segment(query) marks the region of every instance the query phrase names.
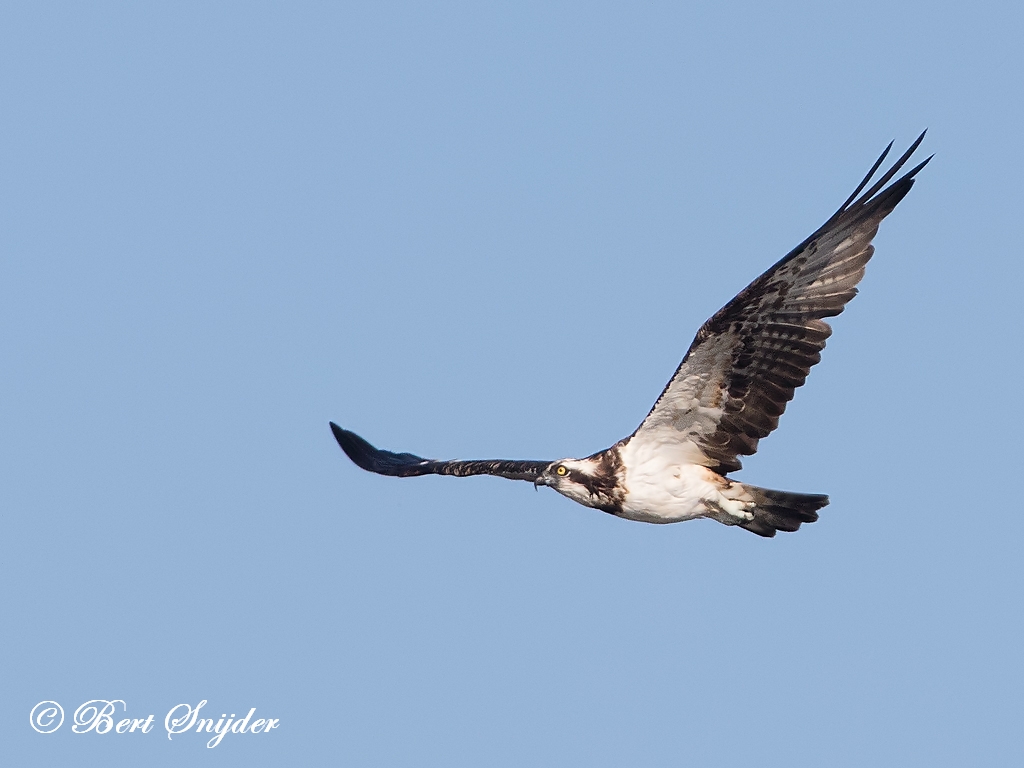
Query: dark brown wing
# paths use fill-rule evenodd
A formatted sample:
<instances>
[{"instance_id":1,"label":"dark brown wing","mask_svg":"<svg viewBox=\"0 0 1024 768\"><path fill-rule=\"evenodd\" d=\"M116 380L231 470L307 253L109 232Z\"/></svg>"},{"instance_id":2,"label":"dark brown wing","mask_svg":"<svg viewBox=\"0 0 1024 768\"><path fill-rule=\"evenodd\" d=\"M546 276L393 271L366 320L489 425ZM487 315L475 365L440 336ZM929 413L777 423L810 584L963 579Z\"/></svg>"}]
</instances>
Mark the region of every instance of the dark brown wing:
<instances>
[{"instance_id":1,"label":"dark brown wing","mask_svg":"<svg viewBox=\"0 0 1024 768\"><path fill-rule=\"evenodd\" d=\"M860 195L892 147L891 143L852 195L823 226L741 292L701 327L681 365L631 440L650 441L663 449L676 449L682 459L707 466L723 473L740 469L739 455L754 454L759 440L774 430L796 388L803 384L812 366L817 363L832 328L822 319L840 314L853 296L874 249L871 243L880 223L908 193L916 175L931 158L925 160L888 187L884 187L905 164L922 141L923 133L904 155L864 193Z\"/></svg>"},{"instance_id":2,"label":"dark brown wing","mask_svg":"<svg viewBox=\"0 0 1024 768\"><path fill-rule=\"evenodd\" d=\"M343 429L331 422L332 432L343 450L354 463L363 469L387 476L406 477L433 474L458 476L491 475L517 480L534 481L551 462L544 461L488 460L464 461L442 461L426 459L409 453L395 453L378 449L354 433Z\"/></svg>"}]
</instances>

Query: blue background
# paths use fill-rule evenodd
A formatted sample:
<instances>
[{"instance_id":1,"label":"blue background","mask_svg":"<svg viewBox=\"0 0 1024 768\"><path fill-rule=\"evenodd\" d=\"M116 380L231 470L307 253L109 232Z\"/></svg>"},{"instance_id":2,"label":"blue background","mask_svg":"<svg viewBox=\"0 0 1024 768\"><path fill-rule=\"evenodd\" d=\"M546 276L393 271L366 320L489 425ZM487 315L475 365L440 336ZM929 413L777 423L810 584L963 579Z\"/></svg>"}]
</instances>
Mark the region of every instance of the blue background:
<instances>
[{"instance_id":1,"label":"blue background","mask_svg":"<svg viewBox=\"0 0 1024 768\"><path fill-rule=\"evenodd\" d=\"M0 647L0 749L14 765L589 765L811 766L1021 764L1022 654L1020 326L1024 14L1019 3L823 3L545 4L5 4L0 13ZM560 458L600 450L634 429L664 385L703 320L834 212L891 137L901 151L927 126L922 154L938 153L909 197L882 227L860 296L837 321L822 363L739 478L769 487L832 494L820 522L770 541L707 521L665 527L626 522L575 505L552 492L494 478L393 480L358 471L340 452L326 425L332 419L384 447L440 457ZM93 698L125 699L130 717L157 716L150 735L36 734L26 720L35 702L53 698L68 711ZM161 720L173 705L207 699L209 711L281 718L281 728L265 736L230 736L213 751L194 733L167 740Z\"/></svg>"}]
</instances>

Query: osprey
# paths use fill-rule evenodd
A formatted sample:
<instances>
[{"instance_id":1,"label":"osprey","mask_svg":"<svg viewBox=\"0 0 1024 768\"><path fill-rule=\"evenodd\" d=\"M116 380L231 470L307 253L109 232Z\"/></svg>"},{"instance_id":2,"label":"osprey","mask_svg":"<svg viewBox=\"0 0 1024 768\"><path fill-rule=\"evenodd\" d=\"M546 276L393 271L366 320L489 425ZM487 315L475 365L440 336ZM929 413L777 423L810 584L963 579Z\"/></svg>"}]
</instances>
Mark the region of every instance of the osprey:
<instances>
[{"instance_id":1,"label":"osprey","mask_svg":"<svg viewBox=\"0 0 1024 768\"><path fill-rule=\"evenodd\" d=\"M611 447L585 458L550 461L483 460L443 461L378 449L357 435L330 422L333 433L344 452L359 467L379 474L402 477L430 474L465 476L486 474L548 486L576 502L630 520L661 524L706 517L768 537L818 519L818 510L828 504L828 496L770 490L731 479L726 475L742 468L738 456L755 454L759 441L775 429L786 406L817 362L832 329L823 319L840 314L855 294L874 249L871 243L881 222L910 191L916 174L931 160L931 156L886 187L924 139L923 132L904 155L864 192L893 146L891 142L844 204L818 230L738 294L700 328L681 364L637 430Z\"/></svg>"}]
</instances>

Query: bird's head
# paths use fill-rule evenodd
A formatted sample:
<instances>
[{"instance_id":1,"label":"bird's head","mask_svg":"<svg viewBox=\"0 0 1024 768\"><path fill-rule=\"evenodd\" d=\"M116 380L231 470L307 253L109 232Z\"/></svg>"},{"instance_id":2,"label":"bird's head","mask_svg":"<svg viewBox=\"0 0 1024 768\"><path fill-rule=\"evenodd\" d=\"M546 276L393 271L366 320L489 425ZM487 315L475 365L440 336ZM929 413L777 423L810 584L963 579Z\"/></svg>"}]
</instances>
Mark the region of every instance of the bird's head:
<instances>
[{"instance_id":1,"label":"bird's head","mask_svg":"<svg viewBox=\"0 0 1024 768\"><path fill-rule=\"evenodd\" d=\"M600 504L595 483L598 464L592 459L566 459L551 462L535 480L535 486L546 485L565 496L586 506L594 507Z\"/></svg>"}]
</instances>

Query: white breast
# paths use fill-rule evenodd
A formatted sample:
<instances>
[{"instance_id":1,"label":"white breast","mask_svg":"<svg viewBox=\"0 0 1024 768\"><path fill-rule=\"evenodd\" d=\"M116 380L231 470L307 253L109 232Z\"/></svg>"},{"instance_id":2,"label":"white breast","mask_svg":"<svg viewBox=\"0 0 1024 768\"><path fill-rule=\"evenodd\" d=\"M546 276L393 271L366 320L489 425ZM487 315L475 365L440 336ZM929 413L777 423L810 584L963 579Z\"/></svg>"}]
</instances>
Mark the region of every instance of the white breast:
<instances>
[{"instance_id":1,"label":"white breast","mask_svg":"<svg viewBox=\"0 0 1024 768\"><path fill-rule=\"evenodd\" d=\"M669 523L703 517L717 509L723 509L746 518L743 508L748 505L734 496L741 484L732 482L703 466L692 463L693 451L692 446L672 441L631 440L620 448L625 473L624 484L627 490L622 506L621 516L633 520L656 523Z\"/></svg>"}]
</instances>

